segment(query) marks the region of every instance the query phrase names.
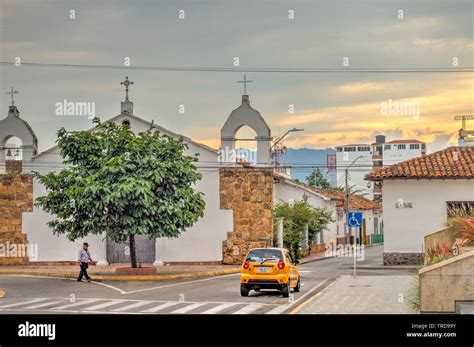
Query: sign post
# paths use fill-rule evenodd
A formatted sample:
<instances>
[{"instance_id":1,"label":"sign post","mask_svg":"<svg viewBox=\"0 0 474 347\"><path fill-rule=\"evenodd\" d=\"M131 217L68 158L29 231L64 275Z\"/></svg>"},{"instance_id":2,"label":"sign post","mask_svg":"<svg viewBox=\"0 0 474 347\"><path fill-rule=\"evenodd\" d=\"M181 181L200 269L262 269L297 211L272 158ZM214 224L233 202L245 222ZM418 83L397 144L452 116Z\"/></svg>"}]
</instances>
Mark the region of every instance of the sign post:
<instances>
[{"instance_id":1,"label":"sign post","mask_svg":"<svg viewBox=\"0 0 474 347\"><path fill-rule=\"evenodd\" d=\"M348 223L347 223L349 228L354 228L353 253L354 253L353 272L353 276L356 276L356 266L357 244L357 228L361 227L362 225L362 212L350 211L348 214Z\"/></svg>"}]
</instances>

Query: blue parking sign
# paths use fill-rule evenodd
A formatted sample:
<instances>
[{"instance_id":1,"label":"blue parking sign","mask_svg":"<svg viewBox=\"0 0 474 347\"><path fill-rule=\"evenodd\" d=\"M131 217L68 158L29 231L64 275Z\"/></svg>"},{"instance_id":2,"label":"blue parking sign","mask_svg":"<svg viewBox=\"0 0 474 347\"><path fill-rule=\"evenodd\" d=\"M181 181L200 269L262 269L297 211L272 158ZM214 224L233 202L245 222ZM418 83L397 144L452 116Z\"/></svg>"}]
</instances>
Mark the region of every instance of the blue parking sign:
<instances>
[{"instance_id":1,"label":"blue parking sign","mask_svg":"<svg viewBox=\"0 0 474 347\"><path fill-rule=\"evenodd\" d=\"M348 226L351 227L361 227L362 225L362 212L360 212L350 211L348 214Z\"/></svg>"}]
</instances>

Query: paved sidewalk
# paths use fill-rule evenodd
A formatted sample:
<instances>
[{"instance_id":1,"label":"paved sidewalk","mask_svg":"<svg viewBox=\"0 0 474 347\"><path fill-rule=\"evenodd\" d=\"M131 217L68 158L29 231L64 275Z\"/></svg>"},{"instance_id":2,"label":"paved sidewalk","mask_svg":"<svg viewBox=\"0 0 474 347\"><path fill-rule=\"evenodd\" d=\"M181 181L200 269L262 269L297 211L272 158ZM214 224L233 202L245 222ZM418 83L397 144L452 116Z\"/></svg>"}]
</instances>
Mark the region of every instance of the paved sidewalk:
<instances>
[{"instance_id":1,"label":"paved sidewalk","mask_svg":"<svg viewBox=\"0 0 474 347\"><path fill-rule=\"evenodd\" d=\"M156 280L182 278L200 277L207 276L235 273L240 271L240 266L228 265L171 265L157 266L157 274L142 276L138 275L132 276L118 275L114 272L117 267L131 266L128 264L113 264L115 265L103 266L90 265L88 271L89 275L95 280ZM79 273L79 267L76 265L17 265L15 266L0 266L0 274L31 275L55 277L76 278Z\"/></svg>"},{"instance_id":2,"label":"paved sidewalk","mask_svg":"<svg viewBox=\"0 0 474 347\"><path fill-rule=\"evenodd\" d=\"M324 252L313 253L299 260L300 264L303 264L311 262L325 259L329 258L326 254L326 252L322 251Z\"/></svg>"},{"instance_id":3,"label":"paved sidewalk","mask_svg":"<svg viewBox=\"0 0 474 347\"><path fill-rule=\"evenodd\" d=\"M415 276L409 275L395 276L341 276L334 282L321 292L307 301L301 309L294 313L303 314L403 314L418 313L410 306L409 299L410 295L415 285Z\"/></svg>"}]
</instances>

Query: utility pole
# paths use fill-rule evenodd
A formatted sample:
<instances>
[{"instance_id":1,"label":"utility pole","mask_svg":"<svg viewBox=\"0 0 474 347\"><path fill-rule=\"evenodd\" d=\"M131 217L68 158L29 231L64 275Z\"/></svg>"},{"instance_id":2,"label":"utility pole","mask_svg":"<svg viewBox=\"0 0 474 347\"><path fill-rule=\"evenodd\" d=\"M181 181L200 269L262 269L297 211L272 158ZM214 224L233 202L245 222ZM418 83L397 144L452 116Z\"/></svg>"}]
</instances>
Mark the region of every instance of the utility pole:
<instances>
[{"instance_id":1,"label":"utility pole","mask_svg":"<svg viewBox=\"0 0 474 347\"><path fill-rule=\"evenodd\" d=\"M345 171L345 209L346 221L345 225L346 237L346 244L350 244L350 235L348 222L349 220L349 195L348 176L348 168L346 168Z\"/></svg>"},{"instance_id":2,"label":"utility pole","mask_svg":"<svg viewBox=\"0 0 474 347\"><path fill-rule=\"evenodd\" d=\"M346 229L346 243L350 245L350 237L349 216L349 194L348 175L348 171L351 166L359 159L363 158L362 154L361 156L356 157L348 167L346 167L345 172L345 207L346 221L345 225ZM354 244L356 241L356 236L354 239Z\"/></svg>"}]
</instances>

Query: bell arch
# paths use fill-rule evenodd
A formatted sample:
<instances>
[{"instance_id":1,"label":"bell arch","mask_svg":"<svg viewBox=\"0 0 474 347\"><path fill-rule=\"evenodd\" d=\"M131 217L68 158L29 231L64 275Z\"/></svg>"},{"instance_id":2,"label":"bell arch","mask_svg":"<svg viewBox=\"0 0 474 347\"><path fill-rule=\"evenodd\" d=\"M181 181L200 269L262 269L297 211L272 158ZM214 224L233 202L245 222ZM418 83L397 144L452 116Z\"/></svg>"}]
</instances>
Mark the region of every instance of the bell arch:
<instances>
[{"instance_id":1,"label":"bell arch","mask_svg":"<svg viewBox=\"0 0 474 347\"><path fill-rule=\"evenodd\" d=\"M270 151L272 138L271 131L269 127L259 112L251 107L250 104L248 95L242 95L242 102L240 106L234 110L233 110L221 129L221 150L226 151L235 151L236 134L242 126L247 126L256 132L257 150L257 165L261 165L265 166L271 164L271 155Z\"/></svg>"},{"instance_id":2,"label":"bell arch","mask_svg":"<svg viewBox=\"0 0 474 347\"><path fill-rule=\"evenodd\" d=\"M19 112L16 106L10 106L8 116L0 121L0 145L2 149L0 152L0 170L5 167L6 154L4 150L8 141L13 137L18 138L21 142L22 162L31 162L33 156L37 154L38 142L35 134L29 124L19 117Z\"/></svg>"}]
</instances>

